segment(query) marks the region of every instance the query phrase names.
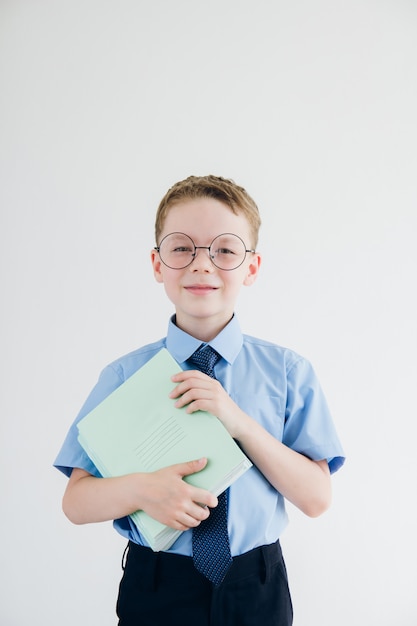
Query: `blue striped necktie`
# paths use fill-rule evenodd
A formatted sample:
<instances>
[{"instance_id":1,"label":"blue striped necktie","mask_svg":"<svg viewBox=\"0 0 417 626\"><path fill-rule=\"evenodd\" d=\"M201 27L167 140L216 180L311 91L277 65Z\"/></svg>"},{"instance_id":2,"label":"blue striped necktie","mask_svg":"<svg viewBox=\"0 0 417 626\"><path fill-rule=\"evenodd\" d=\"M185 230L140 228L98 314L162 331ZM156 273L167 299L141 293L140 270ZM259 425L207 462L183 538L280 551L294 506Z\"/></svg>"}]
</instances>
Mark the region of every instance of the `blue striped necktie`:
<instances>
[{"instance_id":1,"label":"blue striped necktie","mask_svg":"<svg viewBox=\"0 0 417 626\"><path fill-rule=\"evenodd\" d=\"M227 526L227 490L218 496L218 505L210 511L209 517L193 530L192 541L194 567L216 586L222 582L232 562ZM211 346L207 345L193 354L188 361L190 365L214 378L214 366L221 357Z\"/></svg>"}]
</instances>

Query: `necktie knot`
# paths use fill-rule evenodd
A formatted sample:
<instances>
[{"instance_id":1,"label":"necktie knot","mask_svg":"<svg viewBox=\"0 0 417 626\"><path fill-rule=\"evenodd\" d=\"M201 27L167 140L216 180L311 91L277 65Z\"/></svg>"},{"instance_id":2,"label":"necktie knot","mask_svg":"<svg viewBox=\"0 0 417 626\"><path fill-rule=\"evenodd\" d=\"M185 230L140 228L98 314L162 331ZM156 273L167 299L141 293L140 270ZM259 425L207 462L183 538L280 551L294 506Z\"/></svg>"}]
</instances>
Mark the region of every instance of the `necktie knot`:
<instances>
[{"instance_id":1,"label":"necktie knot","mask_svg":"<svg viewBox=\"0 0 417 626\"><path fill-rule=\"evenodd\" d=\"M207 344L206 346L198 348L191 356L189 359L189 363L193 365L197 369L205 373L211 377L215 379L214 371L214 367L221 357L211 346Z\"/></svg>"}]
</instances>

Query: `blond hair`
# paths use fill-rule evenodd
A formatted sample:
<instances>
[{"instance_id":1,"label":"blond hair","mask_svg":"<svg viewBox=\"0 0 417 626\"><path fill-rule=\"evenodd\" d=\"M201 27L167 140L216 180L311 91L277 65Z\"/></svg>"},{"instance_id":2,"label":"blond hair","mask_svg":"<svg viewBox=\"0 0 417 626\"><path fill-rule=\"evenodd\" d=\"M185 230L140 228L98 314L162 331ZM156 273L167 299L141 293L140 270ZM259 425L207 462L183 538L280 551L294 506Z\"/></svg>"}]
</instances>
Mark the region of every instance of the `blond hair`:
<instances>
[{"instance_id":1,"label":"blond hair","mask_svg":"<svg viewBox=\"0 0 417 626\"><path fill-rule=\"evenodd\" d=\"M250 245L256 248L261 220L258 208L254 201L243 187L238 186L233 180L211 175L198 177L192 176L178 182L171 187L162 199L157 210L155 224L155 237L157 245L169 210L178 203L199 198L213 198L227 205L234 214L241 214L245 216L249 223L253 240Z\"/></svg>"}]
</instances>

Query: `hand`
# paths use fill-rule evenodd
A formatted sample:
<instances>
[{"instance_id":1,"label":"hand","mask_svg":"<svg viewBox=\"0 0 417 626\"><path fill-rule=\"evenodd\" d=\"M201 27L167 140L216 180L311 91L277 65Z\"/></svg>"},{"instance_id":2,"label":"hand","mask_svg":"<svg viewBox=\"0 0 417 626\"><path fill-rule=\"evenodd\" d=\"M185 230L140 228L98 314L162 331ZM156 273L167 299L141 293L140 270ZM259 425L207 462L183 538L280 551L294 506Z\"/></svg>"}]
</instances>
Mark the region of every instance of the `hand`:
<instances>
[{"instance_id":1,"label":"hand","mask_svg":"<svg viewBox=\"0 0 417 626\"><path fill-rule=\"evenodd\" d=\"M216 507L218 502L216 497L208 491L190 485L182 479L186 476L200 471L207 465L207 458L173 465L148 474L139 474L140 478L145 484L145 488L141 487L142 495L142 509L155 519L168 526L181 531L198 526L201 522L209 516L210 512L208 507Z\"/></svg>"},{"instance_id":2,"label":"hand","mask_svg":"<svg viewBox=\"0 0 417 626\"><path fill-rule=\"evenodd\" d=\"M174 406L179 407L187 406L187 413L192 413L200 410L207 411L215 415L223 424L234 439L239 439L239 427L242 422L242 417L245 415L227 393L219 381L210 377L206 374L197 370L187 370L178 373L171 377L172 381L178 383L174 390L170 393L170 397L177 400Z\"/></svg>"}]
</instances>

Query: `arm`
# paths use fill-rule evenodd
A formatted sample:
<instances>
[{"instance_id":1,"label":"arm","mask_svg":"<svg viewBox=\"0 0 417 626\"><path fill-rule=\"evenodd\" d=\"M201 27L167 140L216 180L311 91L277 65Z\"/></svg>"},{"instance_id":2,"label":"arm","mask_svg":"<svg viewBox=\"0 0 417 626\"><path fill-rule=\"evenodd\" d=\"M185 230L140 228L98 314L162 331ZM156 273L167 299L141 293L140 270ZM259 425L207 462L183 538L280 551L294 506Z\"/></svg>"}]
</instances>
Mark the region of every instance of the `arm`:
<instances>
[{"instance_id":1,"label":"arm","mask_svg":"<svg viewBox=\"0 0 417 626\"><path fill-rule=\"evenodd\" d=\"M73 523L80 524L104 521L121 518L141 509L157 520L177 530L186 530L196 526L210 514L206 507L217 506L217 498L207 491L191 486L183 480L184 476L200 471L207 464L207 459L200 459L167 467L155 472L131 474L113 478L98 478L79 468L73 468L63 499L63 511Z\"/></svg>"},{"instance_id":2,"label":"arm","mask_svg":"<svg viewBox=\"0 0 417 626\"><path fill-rule=\"evenodd\" d=\"M218 416L233 438L237 440L247 455L273 486L279 492L308 516L317 517L331 505L331 484L329 468L326 460L314 461L286 446L275 438L251 417L242 411L228 395L219 382L198 371L188 370L175 375L172 380L178 384L171 394L171 398L177 398L176 406L187 406L187 412L191 413L198 410L206 410Z\"/></svg>"},{"instance_id":3,"label":"arm","mask_svg":"<svg viewBox=\"0 0 417 626\"><path fill-rule=\"evenodd\" d=\"M241 415L234 436L239 442L246 453L271 484L285 497L307 515L311 517L316 517L323 513L331 504L331 484L329 467L326 460L314 461L286 446L276 439L254 420L241 411Z\"/></svg>"}]
</instances>

